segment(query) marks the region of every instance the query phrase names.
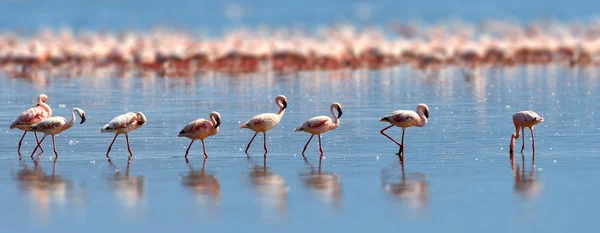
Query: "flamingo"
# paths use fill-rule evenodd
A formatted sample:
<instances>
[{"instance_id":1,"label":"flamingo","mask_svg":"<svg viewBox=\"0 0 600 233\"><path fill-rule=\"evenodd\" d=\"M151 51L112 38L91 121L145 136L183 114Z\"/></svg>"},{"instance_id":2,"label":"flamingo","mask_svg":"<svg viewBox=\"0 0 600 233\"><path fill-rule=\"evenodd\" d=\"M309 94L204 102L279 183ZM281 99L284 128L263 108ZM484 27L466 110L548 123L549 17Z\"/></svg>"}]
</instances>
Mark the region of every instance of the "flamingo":
<instances>
[{"instance_id":1,"label":"flamingo","mask_svg":"<svg viewBox=\"0 0 600 233\"><path fill-rule=\"evenodd\" d=\"M44 94L40 94L38 98L38 102L36 106L30 108L21 113L18 118L11 123L10 128L11 130L15 128L25 130L18 144L18 153L21 157L20 151L23 140L26 134L29 130L32 125L52 116L52 110L49 105L44 102L48 100L48 96ZM34 133L36 140L36 146L39 142L36 131ZM40 148L43 153L43 148L40 147ZM37 145L34 151L37 149Z\"/></svg>"},{"instance_id":2,"label":"flamingo","mask_svg":"<svg viewBox=\"0 0 600 233\"><path fill-rule=\"evenodd\" d=\"M147 120L144 114L140 112L135 113L133 112L129 112L118 116L113 119L108 123L102 127L101 132L107 132L116 133L107 151L106 156L110 162L109 154L112 147L116 139L119 134L125 134L128 150L130 155L128 160L131 160L132 154L128 137L128 133L135 130L145 124Z\"/></svg>"},{"instance_id":3,"label":"flamingo","mask_svg":"<svg viewBox=\"0 0 600 233\"><path fill-rule=\"evenodd\" d=\"M404 110L398 110L393 112L388 115L381 118L380 121L383 122L389 122L391 125L381 130L380 133L388 138L398 145L399 145L400 149L399 154L402 155L404 151L404 136L406 128L414 126L421 127L425 126L427 123L427 119L429 116L429 110L427 105L422 103L417 105L416 111ZM401 127L402 129L402 138L401 143L399 143L385 133L384 131L394 126Z\"/></svg>"},{"instance_id":4,"label":"flamingo","mask_svg":"<svg viewBox=\"0 0 600 233\"><path fill-rule=\"evenodd\" d=\"M204 141L207 137L212 136L217 134L219 130L218 127L221 125L220 114L214 111L209 114L209 120L203 119L201 118L194 121L185 126L183 130L182 129L177 137L186 137L192 140L186 151L185 157L188 162L187 156L191 147L195 140L201 140L202 142L205 158L208 158L208 154L207 154Z\"/></svg>"},{"instance_id":5,"label":"flamingo","mask_svg":"<svg viewBox=\"0 0 600 233\"><path fill-rule=\"evenodd\" d=\"M338 128L340 123L339 119L342 115L342 107L338 102L334 102L330 107L330 111L333 117L333 120L326 116L319 116L311 118L305 122L302 126L299 127L294 130L295 132L302 131L306 132L311 134L311 136L304 147L302 154L304 154L308 146L314 135L318 135L320 152L322 157L323 151L321 143L321 134ZM334 109L336 109L338 113L337 116L334 112Z\"/></svg>"},{"instance_id":6,"label":"flamingo","mask_svg":"<svg viewBox=\"0 0 600 233\"><path fill-rule=\"evenodd\" d=\"M65 117L51 117L43 120L31 126L30 131L37 132L42 132L45 134L39 142L37 146L41 148L41 144L48 134L52 137L54 153L55 153L55 157L54 161L57 161L59 156L57 152L56 147L55 139L54 135L58 134L70 128L75 124L76 120L75 112L77 113L81 119L80 125L86 121L86 114L82 109L78 108L73 108L71 112L72 118L69 122ZM35 153L35 149L31 156Z\"/></svg>"},{"instance_id":7,"label":"flamingo","mask_svg":"<svg viewBox=\"0 0 600 233\"><path fill-rule=\"evenodd\" d=\"M532 111L521 111L514 114L512 118L513 118L513 122L515 127L516 133L511 135L510 148L510 152L514 152L515 143L515 139L518 139L520 136L520 130L524 136L524 128L529 128L531 132L532 138L532 148L535 153L535 141L533 128L537 124L544 121L544 118L541 117L536 113ZM523 136L523 143L521 153L523 152L525 145L525 139Z\"/></svg>"},{"instance_id":8,"label":"flamingo","mask_svg":"<svg viewBox=\"0 0 600 233\"><path fill-rule=\"evenodd\" d=\"M266 132L270 130L276 126L280 121L285 112L285 110L287 107L287 100L285 96L281 95L276 97L275 102L280 109L277 114L271 113L265 113L254 116L245 123L239 126L242 128L247 128L256 132L249 142L245 150L245 153L248 153L248 148L249 150L251 144L259 132L263 133L264 140L265 158L268 151L266 143Z\"/></svg>"}]
</instances>

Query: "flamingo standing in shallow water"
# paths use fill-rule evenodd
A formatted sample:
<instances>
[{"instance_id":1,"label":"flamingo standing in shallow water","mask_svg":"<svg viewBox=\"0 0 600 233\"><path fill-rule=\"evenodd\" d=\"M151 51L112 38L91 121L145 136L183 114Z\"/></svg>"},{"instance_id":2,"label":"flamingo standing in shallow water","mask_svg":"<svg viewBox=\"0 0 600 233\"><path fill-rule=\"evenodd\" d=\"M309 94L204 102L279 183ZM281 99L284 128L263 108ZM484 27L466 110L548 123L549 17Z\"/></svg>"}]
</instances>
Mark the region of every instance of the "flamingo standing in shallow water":
<instances>
[{"instance_id":1,"label":"flamingo standing in shallow water","mask_svg":"<svg viewBox=\"0 0 600 233\"><path fill-rule=\"evenodd\" d=\"M110 162L109 154L112 147L116 139L119 134L125 134L128 150L130 155L128 160L131 160L132 154L128 137L128 133L135 130L140 127L147 122L147 120L144 114L140 112L135 113L129 112L118 116L113 119L101 129L101 132L111 132L116 134L107 150L106 156Z\"/></svg>"},{"instance_id":2,"label":"flamingo standing in shallow water","mask_svg":"<svg viewBox=\"0 0 600 233\"><path fill-rule=\"evenodd\" d=\"M249 142L245 150L245 153L248 153L248 149L249 149L252 142L259 132L263 133L264 140L265 158L268 151L266 143L266 132L270 130L276 126L280 121L285 112L285 110L287 107L287 101L286 96L280 95L276 97L275 102L279 107L280 109L277 114L271 113L266 113L260 114L251 118L245 123L239 126L242 128L248 128L256 132L252 138Z\"/></svg>"},{"instance_id":3,"label":"flamingo standing in shallow water","mask_svg":"<svg viewBox=\"0 0 600 233\"><path fill-rule=\"evenodd\" d=\"M26 134L29 130L32 125L37 123L44 119L51 117L52 113L52 110L49 105L44 102L48 100L48 95L42 94L38 98L38 102L36 106L30 108L20 114L18 118L11 123L10 128L11 130L17 128L25 131L22 136L18 144L18 153L20 157L20 151L22 142ZM37 148L37 144L40 144L36 132L34 132L36 139L36 148L34 149L34 153ZM40 148L43 153L43 150L40 146Z\"/></svg>"},{"instance_id":4,"label":"flamingo standing in shallow water","mask_svg":"<svg viewBox=\"0 0 600 233\"><path fill-rule=\"evenodd\" d=\"M43 120L31 126L30 131L37 132L42 132L45 134L39 142L37 146L41 148L41 144L46 137L46 136L51 135L53 143L53 147L55 155L55 161L57 161L59 156L57 152L56 147L55 139L54 135L58 134L70 128L75 124L76 118L75 113L77 113L81 119L80 125L85 122L86 118L85 112L79 108L73 108L72 113L71 111L72 118L69 122L65 117L51 117ZM31 156L35 153L35 149Z\"/></svg>"},{"instance_id":5,"label":"flamingo standing in shallow water","mask_svg":"<svg viewBox=\"0 0 600 233\"><path fill-rule=\"evenodd\" d=\"M529 128L531 132L532 140L532 148L535 153L535 141L533 129L535 125L545 120L536 113L532 111L520 111L513 115L513 122L515 126L516 133L511 135L510 148L510 152L514 152L515 143L515 139L518 139L520 136L520 131L524 136L524 128ZM523 143L521 153L523 152L525 145L525 139L523 136Z\"/></svg>"},{"instance_id":6,"label":"flamingo standing in shallow water","mask_svg":"<svg viewBox=\"0 0 600 233\"><path fill-rule=\"evenodd\" d=\"M214 111L209 114L209 120L203 119L201 118L194 121L185 126L183 130L179 133L178 137L186 137L192 140L186 151L185 158L188 162L187 156L191 147L195 140L201 140L203 147L205 158L209 158L206 150L204 141L207 137L218 134L219 129L217 128L221 125L220 114Z\"/></svg>"},{"instance_id":7,"label":"flamingo standing in shallow water","mask_svg":"<svg viewBox=\"0 0 600 233\"><path fill-rule=\"evenodd\" d=\"M330 107L330 111L333 117L333 120L326 116L319 116L311 118L305 122L302 126L299 127L294 130L295 132L302 131L312 134L303 149L302 154L306 151L307 147L315 134L318 135L320 152L322 157L323 151L321 141L321 134L329 131L338 128L340 123L339 119L342 115L342 107L338 102L334 102ZM338 113L337 116L334 112L334 109L336 109Z\"/></svg>"},{"instance_id":8,"label":"flamingo standing in shallow water","mask_svg":"<svg viewBox=\"0 0 600 233\"><path fill-rule=\"evenodd\" d=\"M421 127L425 126L427 123L427 119L429 116L429 112L427 104L419 104L416 109L416 111L405 110L401 110L395 111L386 116L383 117L379 120L382 122L389 122L391 125L381 130L380 133L388 138L398 145L399 145L400 149L399 154L402 155L404 147L404 136L406 128L414 126ZM385 133L384 131L394 126L401 127L402 129L402 138L401 143L399 143Z\"/></svg>"}]
</instances>

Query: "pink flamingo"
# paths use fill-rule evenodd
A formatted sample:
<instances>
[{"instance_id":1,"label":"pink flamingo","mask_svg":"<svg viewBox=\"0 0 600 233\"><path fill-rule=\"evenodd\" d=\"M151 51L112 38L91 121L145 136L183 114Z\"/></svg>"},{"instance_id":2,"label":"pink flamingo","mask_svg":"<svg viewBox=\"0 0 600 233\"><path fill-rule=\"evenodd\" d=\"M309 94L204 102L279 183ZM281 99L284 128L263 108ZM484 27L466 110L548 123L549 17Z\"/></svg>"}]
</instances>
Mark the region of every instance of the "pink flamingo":
<instances>
[{"instance_id":1,"label":"pink flamingo","mask_svg":"<svg viewBox=\"0 0 600 233\"><path fill-rule=\"evenodd\" d=\"M52 113L52 110L49 105L44 102L48 100L48 96L44 94L40 94L38 98L38 102L36 106L30 108L20 114L18 118L11 123L10 128L11 130L17 128L25 131L22 136L18 144L18 153L21 157L20 149L21 149L22 142L26 134L29 130L31 126L47 118L51 117ZM37 132L33 132L36 138L36 145L40 143L37 136ZM34 154L37 149L37 145L34 151ZM43 148L40 147L40 148L43 153Z\"/></svg>"},{"instance_id":2,"label":"pink flamingo","mask_svg":"<svg viewBox=\"0 0 600 233\"><path fill-rule=\"evenodd\" d=\"M266 143L266 132L270 130L276 126L280 121L285 112L285 110L287 107L287 100L285 96L281 95L276 97L275 102L279 106L280 110L277 114L271 113L265 113L254 116L245 123L239 126L241 128L248 128L256 132L252 138L249 142L245 150L245 153L248 153L248 149L249 149L252 142L259 132L263 132L264 142L265 156L268 151Z\"/></svg>"},{"instance_id":3,"label":"pink flamingo","mask_svg":"<svg viewBox=\"0 0 600 233\"><path fill-rule=\"evenodd\" d=\"M391 125L381 130L380 133L382 134L400 146L399 154L402 155L404 147L404 136L406 128L414 126L421 127L425 126L427 123L427 119L429 116L429 112L427 104L418 104L416 110L417 111L403 110L398 110L393 112L388 115L381 118L380 121L383 122L389 122ZM401 127L402 129L402 138L401 143L399 143L385 133L384 131L394 126Z\"/></svg>"},{"instance_id":4,"label":"pink flamingo","mask_svg":"<svg viewBox=\"0 0 600 233\"><path fill-rule=\"evenodd\" d=\"M76 120L75 112L77 113L81 119L80 125L86 121L86 117L85 113L82 109L78 108L74 108L71 112L72 118L69 122L65 117L51 117L43 120L31 126L30 131L37 132L42 132L45 134L39 142L37 146L41 148L41 144L46 137L46 136L51 135L53 143L53 147L55 155L55 161L57 161L59 156L57 152L56 147L55 139L54 135L58 134L70 128L75 124ZM33 156L34 151L31 156Z\"/></svg>"},{"instance_id":5,"label":"pink flamingo","mask_svg":"<svg viewBox=\"0 0 600 233\"><path fill-rule=\"evenodd\" d=\"M204 141L207 137L212 136L217 134L219 130L218 127L221 125L220 114L214 111L209 114L209 120L203 119L201 118L194 121L185 126L183 130L179 133L178 137L186 137L192 140L186 151L185 157L187 162L187 156L195 140L201 140L205 157L208 158L208 154L207 154Z\"/></svg>"},{"instance_id":6,"label":"pink flamingo","mask_svg":"<svg viewBox=\"0 0 600 233\"><path fill-rule=\"evenodd\" d=\"M326 116L319 116L311 118L305 122L302 126L299 127L294 130L295 132L302 131L312 134L303 149L302 153L304 156L305 150L306 152L307 147L315 134L318 135L319 143L319 147L322 157L323 151L321 141L321 134L329 131L338 128L340 123L339 119L342 115L342 107L338 102L334 102L330 107L330 111L333 117L333 120ZM334 112L334 109L336 109L338 113L337 116Z\"/></svg>"},{"instance_id":7,"label":"pink flamingo","mask_svg":"<svg viewBox=\"0 0 600 233\"><path fill-rule=\"evenodd\" d=\"M125 134L128 150L130 155L128 160L131 160L132 154L128 137L128 133L133 131L145 124L147 120L144 114L140 112L135 113L129 112L118 116L102 127L101 132L107 132L116 133L107 151L106 156L110 162L109 154L112 147L116 139L119 134Z\"/></svg>"},{"instance_id":8,"label":"pink flamingo","mask_svg":"<svg viewBox=\"0 0 600 233\"><path fill-rule=\"evenodd\" d=\"M524 128L529 128L531 132L532 138L532 148L535 153L535 141L533 129L535 125L545 120L536 113L532 111L520 111L513 115L513 122L515 127L516 133L511 135L510 148L510 152L514 152L515 143L515 139L518 139L520 136L520 130L524 136ZM525 139L523 136L523 143L521 153L523 152L525 145Z\"/></svg>"}]
</instances>

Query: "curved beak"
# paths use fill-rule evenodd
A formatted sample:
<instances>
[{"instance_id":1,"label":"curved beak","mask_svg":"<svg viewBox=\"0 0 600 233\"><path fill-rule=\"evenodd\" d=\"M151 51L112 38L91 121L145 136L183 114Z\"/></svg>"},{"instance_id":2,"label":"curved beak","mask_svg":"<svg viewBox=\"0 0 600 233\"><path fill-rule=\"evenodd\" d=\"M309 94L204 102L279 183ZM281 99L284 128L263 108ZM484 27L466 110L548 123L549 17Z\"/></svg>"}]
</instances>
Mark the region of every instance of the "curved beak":
<instances>
[{"instance_id":1,"label":"curved beak","mask_svg":"<svg viewBox=\"0 0 600 233\"><path fill-rule=\"evenodd\" d=\"M338 114L338 118L340 118L341 117L343 113L341 108L339 107L337 107Z\"/></svg>"},{"instance_id":2,"label":"curved beak","mask_svg":"<svg viewBox=\"0 0 600 233\"><path fill-rule=\"evenodd\" d=\"M86 120L86 115L84 112L81 116L81 120L80 124L83 124Z\"/></svg>"},{"instance_id":3,"label":"curved beak","mask_svg":"<svg viewBox=\"0 0 600 233\"><path fill-rule=\"evenodd\" d=\"M282 109L285 110L287 107L287 101L283 100L285 101L282 101L283 107Z\"/></svg>"},{"instance_id":4,"label":"curved beak","mask_svg":"<svg viewBox=\"0 0 600 233\"><path fill-rule=\"evenodd\" d=\"M427 119L428 117L429 119L429 112L426 108L424 111L424 114Z\"/></svg>"},{"instance_id":5,"label":"curved beak","mask_svg":"<svg viewBox=\"0 0 600 233\"><path fill-rule=\"evenodd\" d=\"M220 126L221 123L220 118L221 117L215 117L216 125L214 127L215 129Z\"/></svg>"}]
</instances>

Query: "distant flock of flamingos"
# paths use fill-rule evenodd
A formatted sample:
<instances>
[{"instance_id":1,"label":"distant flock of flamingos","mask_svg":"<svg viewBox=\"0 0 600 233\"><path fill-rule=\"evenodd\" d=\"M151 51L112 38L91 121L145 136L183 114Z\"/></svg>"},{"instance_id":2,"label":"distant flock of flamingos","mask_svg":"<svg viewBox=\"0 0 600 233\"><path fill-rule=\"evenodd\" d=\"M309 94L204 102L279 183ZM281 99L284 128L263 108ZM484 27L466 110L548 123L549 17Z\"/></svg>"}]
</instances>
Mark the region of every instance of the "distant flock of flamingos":
<instances>
[{"instance_id":1,"label":"distant flock of flamingos","mask_svg":"<svg viewBox=\"0 0 600 233\"><path fill-rule=\"evenodd\" d=\"M106 72L93 72L98 70L121 71L135 71L145 75L168 76L191 76L205 72L240 74L270 71L281 73L320 70L365 69L381 69L404 64L423 70L441 69L448 66L455 66L467 69L475 69L479 67L508 67L518 65L540 65L555 64L569 66L600 66L600 22L560 24L553 22L540 22L524 25L499 21L475 25L452 23L437 25L392 24L387 30L380 28L357 28L346 25L324 28L315 33L300 29L237 29L216 37L172 30L156 30L148 32L135 32L131 31L119 33L93 32L89 31L76 34L69 30L53 31L46 28L31 36L8 32L0 32L0 71L15 77L27 77L38 74L66 76L70 75L83 76L99 75Z\"/></svg>"},{"instance_id":2,"label":"distant flock of flamingos","mask_svg":"<svg viewBox=\"0 0 600 233\"><path fill-rule=\"evenodd\" d=\"M18 151L19 157L22 141L29 130L34 133L37 143L31 155L32 158L39 147L43 153L42 143L47 136L51 136L55 155L55 162L58 158L54 136L74 126L76 122L76 114L81 118L80 125L86 121L86 114L81 108L73 108L71 112L71 120L61 117L52 117L52 110L47 103L48 95L40 94L37 101L37 105L30 108L21 113L10 125L11 130L15 128L23 130L24 132L18 144ZM379 132L399 146L399 155L404 156L404 136L406 128L415 126L422 127L426 125L429 117L429 107L425 104L418 104L416 111L406 110L396 110L378 120L391 124ZM240 125L240 128L247 128L255 132L245 149L246 154L254 139L259 133L263 133L265 156L268 151L266 133L275 127L280 121L283 116L288 105L287 98L282 95L275 97L275 102L279 109L278 113L265 113L257 115ZM209 119L198 119L189 123L180 132L178 137L186 137L192 140L185 153L186 162L193 143L198 139L202 142L205 159L209 157L203 140L218 133L221 122L220 113L212 111L209 115ZM295 128L296 132L305 132L311 134L302 152L303 156L313 136L318 135L321 156L323 156L323 149L321 143L321 134L338 128L340 124L339 118L343 115L341 103L334 102L329 108L333 118L326 116L319 116L308 119L302 126ZM116 117L101 128L101 132L109 132L115 135L106 152L106 157L110 160L109 153L115 141L119 134L125 134L130 160L133 154L130 147L128 134L145 124L147 120L144 114L140 112L129 112ZM524 130L529 127L532 137L532 148L535 153L535 141L533 128L537 124L545 120L533 111L520 111L512 116L515 129L515 133L511 135L510 152L514 152L515 140L522 136L523 140L521 152L524 150L525 144ZM384 132L394 126L402 128L402 136L400 144ZM37 133L44 133L43 137L39 140Z\"/></svg>"}]
</instances>

